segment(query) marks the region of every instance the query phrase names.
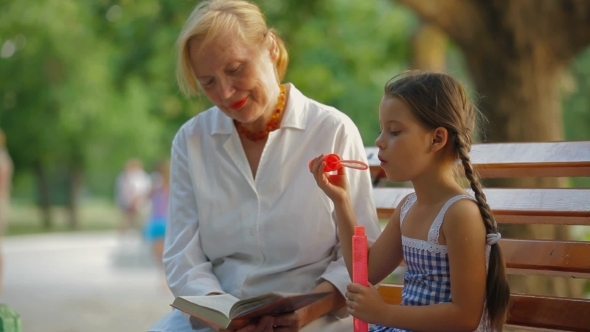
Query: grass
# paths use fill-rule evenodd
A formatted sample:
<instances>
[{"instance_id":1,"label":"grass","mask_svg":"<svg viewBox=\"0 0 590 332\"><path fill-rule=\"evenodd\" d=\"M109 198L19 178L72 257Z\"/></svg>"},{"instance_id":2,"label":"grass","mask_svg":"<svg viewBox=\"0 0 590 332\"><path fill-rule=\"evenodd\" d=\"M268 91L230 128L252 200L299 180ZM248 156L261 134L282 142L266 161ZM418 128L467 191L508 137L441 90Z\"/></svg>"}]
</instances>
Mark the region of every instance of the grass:
<instances>
[{"instance_id":1,"label":"grass","mask_svg":"<svg viewBox=\"0 0 590 332\"><path fill-rule=\"evenodd\" d=\"M105 200L93 199L82 202L79 212L80 216L78 229L72 230L68 227L67 220L67 210L63 207L55 207L52 209L53 221L53 227L50 229L44 229L40 210L33 204L18 203L18 202L12 204L9 217L9 225L5 236L42 233L81 231L100 231L116 229L121 217L119 210L114 204Z\"/></svg>"}]
</instances>

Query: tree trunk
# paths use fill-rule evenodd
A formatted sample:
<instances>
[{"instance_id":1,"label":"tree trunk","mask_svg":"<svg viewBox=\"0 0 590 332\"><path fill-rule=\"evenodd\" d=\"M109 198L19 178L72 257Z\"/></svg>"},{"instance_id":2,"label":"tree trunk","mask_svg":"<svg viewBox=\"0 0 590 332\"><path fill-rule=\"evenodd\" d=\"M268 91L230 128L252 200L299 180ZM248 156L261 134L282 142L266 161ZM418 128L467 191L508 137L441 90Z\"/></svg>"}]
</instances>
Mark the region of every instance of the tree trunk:
<instances>
[{"instance_id":1,"label":"tree trunk","mask_svg":"<svg viewBox=\"0 0 590 332\"><path fill-rule=\"evenodd\" d=\"M68 186L69 184L68 203L68 225L69 229L74 230L78 229L79 225L79 199L82 186L82 173L79 167L75 166L71 166L69 171L68 178L69 176Z\"/></svg>"},{"instance_id":2,"label":"tree trunk","mask_svg":"<svg viewBox=\"0 0 590 332\"><path fill-rule=\"evenodd\" d=\"M542 1L520 0L469 1L465 0L396 0L412 8L421 18L441 28L462 50L474 81L476 90L482 97L478 104L489 120L480 126L487 141L496 142L556 141L564 138L558 89L557 85L563 69L576 53L590 45L590 2L577 0ZM511 282L512 291L539 294L582 296L580 281L566 278L514 277ZM510 237L531 238L568 238L568 231L562 227L535 225L510 227L502 231ZM506 187L559 187L564 185L563 180L552 178L525 178L498 180L492 184Z\"/></svg>"},{"instance_id":3,"label":"tree trunk","mask_svg":"<svg viewBox=\"0 0 590 332\"><path fill-rule=\"evenodd\" d=\"M40 209L42 219L43 227L44 229L48 230L53 228L53 217L51 211L50 190L46 171L41 162L38 161L34 163L34 168L36 179L37 184L38 200L38 205Z\"/></svg>"},{"instance_id":4,"label":"tree trunk","mask_svg":"<svg viewBox=\"0 0 590 332\"><path fill-rule=\"evenodd\" d=\"M565 66L564 62L547 57L541 59L528 56L526 52L519 54L517 58L491 59L481 53L472 51L464 53L477 91L482 96L479 105L488 121L482 126L486 130L484 139L491 142L559 141L564 139L558 82ZM583 280L561 278L510 276L511 287L514 292L520 292L558 296L581 296L583 292ZM501 231L506 237L515 238L556 239L569 239L569 228L549 225L512 225L501 227ZM533 188L554 188L567 186L563 178L520 178L518 179L498 179L485 183L489 186Z\"/></svg>"},{"instance_id":5,"label":"tree trunk","mask_svg":"<svg viewBox=\"0 0 590 332\"><path fill-rule=\"evenodd\" d=\"M434 72L444 72L446 67L446 50L448 39L444 33L437 26L424 22L423 21L412 38L412 65L413 69L417 69Z\"/></svg>"}]
</instances>

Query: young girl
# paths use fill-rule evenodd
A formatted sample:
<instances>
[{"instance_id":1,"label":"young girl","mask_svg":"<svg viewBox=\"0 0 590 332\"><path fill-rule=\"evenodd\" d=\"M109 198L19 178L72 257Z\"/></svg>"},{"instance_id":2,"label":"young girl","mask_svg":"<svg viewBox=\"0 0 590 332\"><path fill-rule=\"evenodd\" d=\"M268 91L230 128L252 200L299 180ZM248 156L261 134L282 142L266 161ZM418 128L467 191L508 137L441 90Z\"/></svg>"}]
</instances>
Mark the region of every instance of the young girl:
<instances>
[{"instance_id":1,"label":"young girl","mask_svg":"<svg viewBox=\"0 0 590 332\"><path fill-rule=\"evenodd\" d=\"M353 316L372 324L370 331L501 331L505 319L509 296L504 263L498 243L500 235L481 187L470 161L469 153L476 112L460 83L451 77L441 74L411 72L387 83L379 109L379 117L381 132L376 142L382 167L388 179L396 182L411 181L415 191L401 201L378 240L369 249L369 282L374 285L384 279L404 260L407 267L404 280L401 305L389 305L384 302L375 287L350 284L346 295L348 310ZM314 160L311 170L319 186L334 203L337 217L339 237L341 241L343 254L348 268L351 274L351 239L357 222L351 206L344 167L333 175L323 172L324 165L321 156ZM456 160L460 160L475 197L469 196L454 177Z\"/></svg>"}]
</instances>

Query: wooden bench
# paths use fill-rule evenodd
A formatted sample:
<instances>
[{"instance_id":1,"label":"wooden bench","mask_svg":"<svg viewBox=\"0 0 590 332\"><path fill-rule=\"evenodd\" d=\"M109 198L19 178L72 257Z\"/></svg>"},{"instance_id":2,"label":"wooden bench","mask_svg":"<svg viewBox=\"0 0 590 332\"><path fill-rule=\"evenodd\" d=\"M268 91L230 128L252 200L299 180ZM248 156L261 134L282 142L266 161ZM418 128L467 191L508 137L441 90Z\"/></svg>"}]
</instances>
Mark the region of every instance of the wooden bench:
<instances>
[{"instance_id":1,"label":"wooden bench","mask_svg":"<svg viewBox=\"0 0 590 332\"><path fill-rule=\"evenodd\" d=\"M560 177L590 177L590 141L566 142L481 144L473 146L471 156L474 167L481 178ZM549 189L533 188L528 189L486 188L484 191L498 223L511 224L590 225L590 188L553 188ZM502 239L500 243L505 259L509 274L521 274L590 279L590 242L584 241L534 240L528 239ZM512 293L507 326L522 327L535 330L590 331L590 299L541 296L530 294L516 294ZM402 198L413 191L411 187L374 187L374 194L378 214L381 219L388 219ZM385 179L377 158L378 148L368 146L366 150L375 185ZM402 285L380 284L379 291L388 303L396 304L401 302Z\"/></svg>"}]
</instances>

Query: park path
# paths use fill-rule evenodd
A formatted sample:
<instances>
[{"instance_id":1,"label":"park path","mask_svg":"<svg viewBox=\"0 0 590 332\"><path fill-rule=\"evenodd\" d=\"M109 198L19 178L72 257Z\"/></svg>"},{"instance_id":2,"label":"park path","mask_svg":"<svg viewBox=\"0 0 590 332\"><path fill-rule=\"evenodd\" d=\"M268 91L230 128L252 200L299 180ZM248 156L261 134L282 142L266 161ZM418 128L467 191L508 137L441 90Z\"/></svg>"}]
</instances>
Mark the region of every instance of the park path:
<instances>
[{"instance_id":1,"label":"park path","mask_svg":"<svg viewBox=\"0 0 590 332\"><path fill-rule=\"evenodd\" d=\"M20 314L24 332L123 332L146 331L152 323L169 311L172 297L164 286L160 272L151 259L149 249L138 236L127 236L123 242L114 231L93 233L75 233L14 236L3 239L4 265L4 287L0 294L0 303L7 303Z\"/></svg>"}]
</instances>

